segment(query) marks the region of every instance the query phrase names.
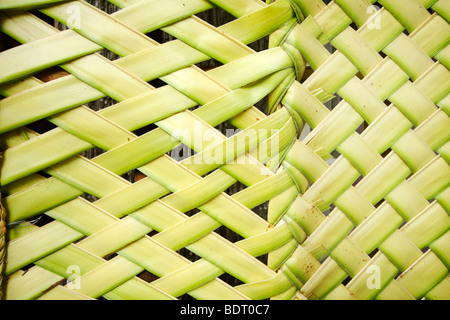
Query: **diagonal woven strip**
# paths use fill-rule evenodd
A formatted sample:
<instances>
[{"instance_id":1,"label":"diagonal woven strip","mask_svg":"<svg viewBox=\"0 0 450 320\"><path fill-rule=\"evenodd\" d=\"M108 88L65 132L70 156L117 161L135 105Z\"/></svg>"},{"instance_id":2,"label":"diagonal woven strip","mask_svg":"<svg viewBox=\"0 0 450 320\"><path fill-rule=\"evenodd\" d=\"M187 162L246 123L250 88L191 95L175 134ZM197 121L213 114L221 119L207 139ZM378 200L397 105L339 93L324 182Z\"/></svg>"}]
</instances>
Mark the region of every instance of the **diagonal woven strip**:
<instances>
[{"instance_id":1,"label":"diagonal woven strip","mask_svg":"<svg viewBox=\"0 0 450 320\"><path fill-rule=\"evenodd\" d=\"M450 299L450 164L450 71L450 9L448 0L333 0L279 0L267 3L256 0L108 0L119 9L110 15L84 1L38 0L1 0L0 24L3 35L18 42L0 53L0 142L3 148L0 181L7 226L4 269L4 299L178 299L187 294L197 299ZM198 17L210 10L232 17L230 22L216 27ZM107 97L115 103L96 112L88 104ZM64 70L63 76L49 81L42 77L45 70ZM250 44L268 37L268 49L255 51ZM144 179L128 181L123 176L130 171L140 172ZM96 148L102 151L94 157L87 157L85 151ZM51 25L55 20L69 28L61 31ZM101 52L114 52L119 59L107 59ZM204 61L214 61L214 69L201 68ZM182 148L190 152L181 159L175 155ZM267 102L264 109L256 107L262 100ZM162 33L168 41L155 40ZM266 214L259 209L268 203Z\"/></svg>"}]
</instances>

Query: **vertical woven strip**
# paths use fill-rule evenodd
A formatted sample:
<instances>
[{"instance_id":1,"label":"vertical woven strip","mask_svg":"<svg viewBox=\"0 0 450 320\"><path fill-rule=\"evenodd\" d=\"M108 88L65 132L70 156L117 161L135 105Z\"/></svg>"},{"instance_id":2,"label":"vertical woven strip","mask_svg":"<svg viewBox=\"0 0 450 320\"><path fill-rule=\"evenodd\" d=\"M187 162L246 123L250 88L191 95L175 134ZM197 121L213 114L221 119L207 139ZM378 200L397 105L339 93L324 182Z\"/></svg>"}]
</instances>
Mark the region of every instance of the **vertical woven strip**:
<instances>
[{"instance_id":1,"label":"vertical woven strip","mask_svg":"<svg viewBox=\"0 0 450 320\"><path fill-rule=\"evenodd\" d=\"M6 213L3 206L0 201L0 299L2 298L3 294L3 274L5 259L5 253L6 245L5 247L6 242L5 238L6 234L6 224L5 220L6 216Z\"/></svg>"}]
</instances>

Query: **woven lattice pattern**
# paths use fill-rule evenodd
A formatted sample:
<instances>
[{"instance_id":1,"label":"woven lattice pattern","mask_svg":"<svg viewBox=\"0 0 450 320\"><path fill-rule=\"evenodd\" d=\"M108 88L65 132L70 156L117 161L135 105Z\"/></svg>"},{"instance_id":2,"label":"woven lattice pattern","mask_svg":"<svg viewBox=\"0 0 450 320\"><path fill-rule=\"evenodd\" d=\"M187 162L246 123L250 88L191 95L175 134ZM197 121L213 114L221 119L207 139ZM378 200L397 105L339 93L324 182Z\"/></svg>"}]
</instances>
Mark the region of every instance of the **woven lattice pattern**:
<instances>
[{"instance_id":1,"label":"woven lattice pattern","mask_svg":"<svg viewBox=\"0 0 450 320\"><path fill-rule=\"evenodd\" d=\"M320 0L279 0L269 3L253 0L110 0L119 9L110 15L84 1L38 0L2 0L0 17L3 36L14 39L14 45L0 52L0 141L3 149L0 181L8 228L2 294L5 299L175 299L188 295L198 299L450 299L450 187L450 95L450 2L446 0L336 0L325 3ZM198 17L213 8L231 17L231 22L216 27ZM86 104L107 97L113 105L96 112ZM255 51L250 44L268 38L268 49ZM131 182L123 176L134 171L144 176ZM173 156L180 147L191 152L181 159ZM199 67L203 61L215 61L215 67L208 69ZM90 159L85 152L96 147L101 153ZM50 70L63 75L49 79L41 76ZM61 31L50 24L55 20L69 28ZM167 36L165 42L155 41L156 31ZM107 59L101 52L117 54L117 59ZM229 192L237 183L242 187L239 192ZM256 209L268 203L267 214ZM39 130L41 124L51 124L51 129ZM265 110L254 105L266 100ZM224 280L228 274L235 282ZM228 131L217 129L226 124Z\"/></svg>"}]
</instances>

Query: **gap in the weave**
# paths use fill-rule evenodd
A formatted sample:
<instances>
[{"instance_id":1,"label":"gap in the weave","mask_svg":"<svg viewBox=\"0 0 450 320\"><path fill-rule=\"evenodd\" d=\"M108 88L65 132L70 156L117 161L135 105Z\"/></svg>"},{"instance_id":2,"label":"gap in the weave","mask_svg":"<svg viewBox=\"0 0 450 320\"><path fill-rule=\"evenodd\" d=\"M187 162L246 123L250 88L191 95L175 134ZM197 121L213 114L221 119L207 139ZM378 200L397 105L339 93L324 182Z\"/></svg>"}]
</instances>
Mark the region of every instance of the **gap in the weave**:
<instances>
[{"instance_id":1,"label":"gap in the weave","mask_svg":"<svg viewBox=\"0 0 450 320\"><path fill-rule=\"evenodd\" d=\"M92 5L108 14L111 14L119 10L121 9L115 5L111 3L106 0L84 0Z\"/></svg>"},{"instance_id":2,"label":"gap in the weave","mask_svg":"<svg viewBox=\"0 0 450 320\"><path fill-rule=\"evenodd\" d=\"M21 45L22 44L10 36L2 32L0 32L0 52L5 51L10 49Z\"/></svg>"},{"instance_id":3,"label":"gap in the weave","mask_svg":"<svg viewBox=\"0 0 450 320\"><path fill-rule=\"evenodd\" d=\"M436 12L435 9L434 11L432 7L428 7L430 8L427 8L428 12L432 15Z\"/></svg>"}]
</instances>

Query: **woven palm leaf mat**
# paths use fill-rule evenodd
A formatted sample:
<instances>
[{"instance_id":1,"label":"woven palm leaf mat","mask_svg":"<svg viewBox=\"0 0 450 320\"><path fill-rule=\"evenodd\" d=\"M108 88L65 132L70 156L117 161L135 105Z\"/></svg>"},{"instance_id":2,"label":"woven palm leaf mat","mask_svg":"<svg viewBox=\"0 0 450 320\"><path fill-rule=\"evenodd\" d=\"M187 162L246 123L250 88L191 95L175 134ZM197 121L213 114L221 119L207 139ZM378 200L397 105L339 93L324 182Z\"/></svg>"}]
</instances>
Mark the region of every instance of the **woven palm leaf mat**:
<instances>
[{"instance_id":1,"label":"woven palm leaf mat","mask_svg":"<svg viewBox=\"0 0 450 320\"><path fill-rule=\"evenodd\" d=\"M280 0L266 3L256 0L109 0L118 9L110 14L85 1L38 0L0 0L2 39L11 44L0 52L0 141L2 146L1 189L6 216L2 214L2 257L4 299L184 299L450 299L450 234L450 142L450 45L450 0L334 0ZM218 26L199 17L213 8L231 20ZM90 102L110 98L111 105L98 111L89 107ZM252 43L265 40L268 45L262 50L252 50ZM200 67L205 60L214 62L212 69ZM95 149L102 151L90 158L86 152ZM124 179L130 172L140 179Z\"/></svg>"}]
</instances>

